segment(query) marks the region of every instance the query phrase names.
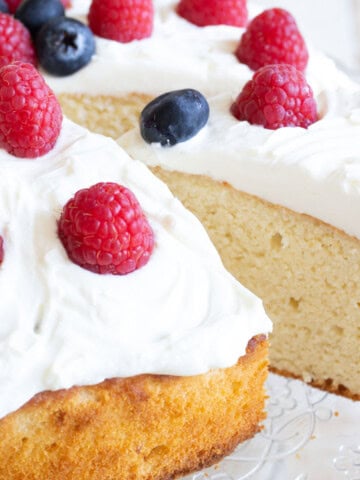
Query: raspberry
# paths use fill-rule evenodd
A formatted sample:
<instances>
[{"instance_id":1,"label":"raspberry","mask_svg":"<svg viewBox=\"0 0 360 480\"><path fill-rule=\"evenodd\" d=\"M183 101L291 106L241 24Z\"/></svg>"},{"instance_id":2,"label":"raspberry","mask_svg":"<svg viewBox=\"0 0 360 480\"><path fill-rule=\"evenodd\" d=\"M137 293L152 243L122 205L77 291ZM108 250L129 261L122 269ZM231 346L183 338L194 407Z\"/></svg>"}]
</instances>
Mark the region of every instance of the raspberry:
<instances>
[{"instance_id":1,"label":"raspberry","mask_svg":"<svg viewBox=\"0 0 360 480\"><path fill-rule=\"evenodd\" d=\"M308 61L308 51L304 40L298 28L294 17L284 9L274 8L265 11L253 19L248 26L242 37L235 53L239 61L249 66L252 70L256 70L266 65L282 63L294 65L299 71L304 71Z\"/></svg>"},{"instance_id":2,"label":"raspberry","mask_svg":"<svg viewBox=\"0 0 360 480\"><path fill-rule=\"evenodd\" d=\"M151 0L92 0L88 18L90 27L95 35L109 39L124 43L142 39L151 36L153 27L153 6Z\"/></svg>"},{"instance_id":3,"label":"raspberry","mask_svg":"<svg viewBox=\"0 0 360 480\"><path fill-rule=\"evenodd\" d=\"M275 65L268 65L258 70L250 81L246 83L243 89L231 107L232 114L239 120L246 120L252 124L262 125L266 128L271 129L276 129L287 126L297 126L306 128L317 120L317 115L316 104L311 87L307 83L303 74L291 65L281 64Z\"/></svg>"},{"instance_id":4,"label":"raspberry","mask_svg":"<svg viewBox=\"0 0 360 480\"><path fill-rule=\"evenodd\" d=\"M43 155L52 149L60 133L62 121L62 114L60 106L53 92L46 84L39 72L31 64L17 62L0 68L0 147L5 148L9 153L18 157L32 158Z\"/></svg>"},{"instance_id":5,"label":"raspberry","mask_svg":"<svg viewBox=\"0 0 360 480\"><path fill-rule=\"evenodd\" d=\"M6 0L9 8L10 13L14 13L21 2L23 0Z\"/></svg>"},{"instance_id":6,"label":"raspberry","mask_svg":"<svg viewBox=\"0 0 360 480\"><path fill-rule=\"evenodd\" d=\"M0 13L0 67L16 61L28 62L36 66L36 56L30 34L23 24L8 14Z\"/></svg>"},{"instance_id":7,"label":"raspberry","mask_svg":"<svg viewBox=\"0 0 360 480\"><path fill-rule=\"evenodd\" d=\"M59 236L70 259L82 267L96 273L127 274L145 265L149 260L154 244L153 232L134 194L124 186L114 183L98 183L89 188L78 191L72 199L68 201L63 209L58 226Z\"/></svg>"},{"instance_id":8,"label":"raspberry","mask_svg":"<svg viewBox=\"0 0 360 480\"><path fill-rule=\"evenodd\" d=\"M246 0L181 0L178 5L177 10L178 14L190 22L196 25L201 26L215 25L222 24L243 27L246 25L248 16L247 9Z\"/></svg>"}]
</instances>

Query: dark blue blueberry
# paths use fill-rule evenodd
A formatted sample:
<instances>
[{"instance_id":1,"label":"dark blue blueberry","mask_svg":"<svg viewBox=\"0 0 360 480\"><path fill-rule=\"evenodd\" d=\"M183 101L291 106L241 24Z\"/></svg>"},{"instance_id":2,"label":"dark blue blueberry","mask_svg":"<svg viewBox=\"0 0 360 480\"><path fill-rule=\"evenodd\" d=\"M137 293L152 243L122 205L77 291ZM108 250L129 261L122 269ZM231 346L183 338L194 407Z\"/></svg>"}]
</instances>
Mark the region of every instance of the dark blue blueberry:
<instances>
[{"instance_id":1,"label":"dark blue blueberry","mask_svg":"<svg viewBox=\"0 0 360 480\"><path fill-rule=\"evenodd\" d=\"M149 143L159 143L164 146L170 146L187 140L196 135L207 123L209 116L209 106L203 95L198 91L191 89L185 89L166 93L158 97L149 103L144 109L141 114L140 124L141 134L145 141Z\"/></svg>"},{"instance_id":2,"label":"dark blue blueberry","mask_svg":"<svg viewBox=\"0 0 360 480\"><path fill-rule=\"evenodd\" d=\"M34 38L43 25L51 19L56 17L60 17L65 15L64 7L60 0L23 0L20 4L15 13L15 17L25 25L31 33Z\"/></svg>"},{"instance_id":3,"label":"dark blue blueberry","mask_svg":"<svg viewBox=\"0 0 360 480\"><path fill-rule=\"evenodd\" d=\"M95 44L94 37L90 29L84 24L74 19L65 17L59 17L51 20L41 28L36 38L36 47L38 59L41 66L49 73L58 76L64 76L69 75L79 70L89 63L95 51Z\"/></svg>"},{"instance_id":4,"label":"dark blue blueberry","mask_svg":"<svg viewBox=\"0 0 360 480\"><path fill-rule=\"evenodd\" d=\"M9 10L8 5L5 0L0 0L0 12L5 13L9 13Z\"/></svg>"}]
</instances>

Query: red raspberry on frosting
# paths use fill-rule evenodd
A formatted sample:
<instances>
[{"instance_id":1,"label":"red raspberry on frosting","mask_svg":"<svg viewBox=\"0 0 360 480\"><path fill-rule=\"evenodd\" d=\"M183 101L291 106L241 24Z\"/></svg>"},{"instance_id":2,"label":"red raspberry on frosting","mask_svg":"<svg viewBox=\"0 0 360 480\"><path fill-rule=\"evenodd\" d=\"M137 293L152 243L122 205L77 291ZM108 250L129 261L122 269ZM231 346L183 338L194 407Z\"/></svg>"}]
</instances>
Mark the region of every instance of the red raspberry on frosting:
<instances>
[{"instance_id":1,"label":"red raspberry on frosting","mask_svg":"<svg viewBox=\"0 0 360 480\"><path fill-rule=\"evenodd\" d=\"M43 155L52 149L60 133L62 121L62 113L59 103L54 94L35 67L27 63L17 62L0 68L0 147L5 149L11 154L18 157L34 158Z\"/></svg>"},{"instance_id":2,"label":"red raspberry on frosting","mask_svg":"<svg viewBox=\"0 0 360 480\"><path fill-rule=\"evenodd\" d=\"M246 25L248 16L246 0L181 0L178 5L177 10L178 14L190 22L199 26L203 26L223 24L241 27Z\"/></svg>"},{"instance_id":3,"label":"red raspberry on frosting","mask_svg":"<svg viewBox=\"0 0 360 480\"><path fill-rule=\"evenodd\" d=\"M142 39L151 36L153 27L153 7L152 0L92 0L91 6L88 14L89 25L93 33L101 37L118 41L124 43Z\"/></svg>"},{"instance_id":4,"label":"red raspberry on frosting","mask_svg":"<svg viewBox=\"0 0 360 480\"><path fill-rule=\"evenodd\" d=\"M252 20L249 24L241 39L236 51L236 55L240 62L248 65L252 70L256 70L266 65L281 63L292 64L299 70L305 70L308 60L308 53L306 45L294 18L288 11L278 8L266 10Z\"/></svg>"},{"instance_id":5,"label":"red raspberry on frosting","mask_svg":"<svg viewBox=\"0 0 360 480\"><path fill-rule=\"evenodd\" d=\"M68 201L64 208L59 221L58 228L59 236L70 259L82 267L96 273L127 274L143 266L148 262L154 246L154 237L153 232L134 194L124 186L114 183L99 183L89 188L78 191L72 199Z\"/></svg>"},{"instance_id":6,"label":"red raspberry on frosting","mask_svg":"<svg viewBox=\"0 0 360 480\"><path fill-rule=\"evenodd\" d=\"M316 104L311 87L307 83L304 75L291 65L282 64L265 66L258 70L250 81L246 83L243 89L231 107L231 111L236 118L240 120L246 120L252 124L262 125L268 129L276 129L288 126L297 126L306 128L317 120L317 111Z\"/></svg>"},{"instance_id":7,"label":"red raspberry on frosting","mask_svg":"<svg viewBox=\"0 0 360 480\"><path fill-rule=\"evenodd\" d=\"M0 13L0 67L16 61L21 61L30 63L36 66L36 56L29 31L26 28L23 24L8 14Z\"/></svg>"}]
</instances>

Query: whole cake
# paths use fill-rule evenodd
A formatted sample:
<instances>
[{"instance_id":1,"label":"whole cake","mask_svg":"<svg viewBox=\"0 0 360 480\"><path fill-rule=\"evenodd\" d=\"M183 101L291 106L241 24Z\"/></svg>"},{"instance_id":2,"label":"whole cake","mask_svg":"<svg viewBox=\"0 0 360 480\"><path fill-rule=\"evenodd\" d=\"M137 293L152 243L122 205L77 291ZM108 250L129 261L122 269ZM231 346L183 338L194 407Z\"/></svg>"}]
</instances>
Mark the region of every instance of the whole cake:
<instances>
[{"instance_id":1,"label":"whole cake","mask_svg":"<svg viewBox=\"0 0 360 480\"><path fill-rule=\"evenodd\" d=\"M26 62L0 68L0 163L1 167L0 250L0 283L3 294L0 334L0 476L0 480L75 479L168 479L211 464L258 431L264 416L264 383L267 373L267 334L272 328L259 299L236 281L225 269L201 224L142 163L134 161L112 140L90 132L62 117L58 102L35 68Z\"/></svg>"},{"instance_id":2,"label":"whole cake","mask_svg":"<svg viewBox=\"0 0 360 480\"><path fill-rule=\"evenodd\" d=\"M360 330L360 289L359 172L360 88L337 69L331 60L310 48L307 67L307 55L294 59L297 68L305 71L306 80L315 95L316 113L309 124L272 130L235 117L231 107L246 83L252 79L256 67L247 56L247 46L238 47L245 28L240 26L195 24L186 18L189 6L195 10L197 2L154 1L155 16L152 37L127 43L96 37L96 52L89 65L74 75L64 78L48 77L70 117L94 130L116 137L132 156L146 163L198 217L206 227L226 266L238 279L263 299L267 311L274 322L270 360L274 370L303 379L322 388L356 399L360 398L360 351L358 347ZM196 89L206 97L210 106L210 117L206 126L192 139L168 148L146 143L140 134L139 114L150 100L166 92L186 88ZM69 14L86 21L90 2L75 1ZM291 54L304 48L294 33L295 49L280 36L290 53L285 62L292 62ZM249 2L249 19L261 12ZM199 1L198 9L206 9L206 2Z\"/></svg>"}]
</instances>

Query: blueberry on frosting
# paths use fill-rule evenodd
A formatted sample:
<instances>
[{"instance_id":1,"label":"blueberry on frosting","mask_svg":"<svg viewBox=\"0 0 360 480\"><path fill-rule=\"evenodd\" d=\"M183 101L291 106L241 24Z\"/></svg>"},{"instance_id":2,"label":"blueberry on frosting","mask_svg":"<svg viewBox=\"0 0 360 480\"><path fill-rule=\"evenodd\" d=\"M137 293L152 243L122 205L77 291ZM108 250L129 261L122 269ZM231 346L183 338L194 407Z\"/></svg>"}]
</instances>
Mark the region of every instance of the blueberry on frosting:
<instances>
[{"instance_id":1,"label":"blueberry on frosting","mask_svg":"<svg viewBox=\"0 0 360 480\"><path fill-rule=\"evenodd\" d=\"M64 7L60 0L23 0L20 4L15 13L15 17L25 25L34 37L43 25L51 19L53 18L60 17L65 15Z\"/></svg>"},{"instance_id":2,"label":"blueberry on frosting","mask_svg":"<svg viewBox=\"0 0 360 480\"><path fill-rule=\"evenodd\" d=\"M184 89L166 93L156 98L147 105L141 113L140 126L141 134L145 141L149 143L159 143L163 146L171 146L189 139L196 135L207 123L209 116L209 106L207 101L201 93L192 89Z\"/></svg>"},{"instance_id":3,"label":"blueberry on frosting","mask_svg":"<svg viewBox=\"0 0 360 480\"><path fill-rule=\"evenodd\" d=\"M95 44L94 37L90 29L84 24L74 19L65 17L59 17L51 20L44 25L39 32L36 39L36 48L39 62L44 69L49 73L58 76L66 76L76 72L85 66L89 63L95 51Z\"/></svg>"}]
</instances>

